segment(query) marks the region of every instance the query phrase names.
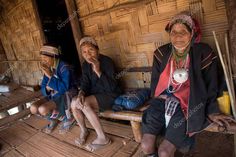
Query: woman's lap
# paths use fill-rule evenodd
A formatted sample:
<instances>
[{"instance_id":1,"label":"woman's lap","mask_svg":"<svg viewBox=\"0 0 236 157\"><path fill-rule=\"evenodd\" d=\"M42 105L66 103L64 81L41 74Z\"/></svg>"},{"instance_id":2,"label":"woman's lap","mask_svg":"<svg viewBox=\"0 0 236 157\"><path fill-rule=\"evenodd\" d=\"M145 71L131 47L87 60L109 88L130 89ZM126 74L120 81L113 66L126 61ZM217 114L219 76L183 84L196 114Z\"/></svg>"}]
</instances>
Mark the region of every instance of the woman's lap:
<instances>
[{"instance_id":1,"label":"woman's lap","mask_svg":"<svg viewBox=\"0 0 236 157\"><path fill-rule=\"evenodd\" d=\"M186 133L186 121L183 113L180 106L178 106L175 113L172 117L167 128L165 128L165 100L161 99L151 100L151 106L144 112L142 120L142 128L143 134L161 135L164 134L165 138L166 139L176 146L177 149L183 149L187 151L191 148L194 142L194 137L189 137Z\"/></svg>"},{"instance_id":2,"label":"woman's lap","mask_svg":"<svg viewBox=\"0 0 236 157\"><path fill-rule=\"evenodd\" d=\"M114 94L108 94L104 93L100 94L100 93L98 94L94 94L94 96L95 96L99 106L99 111L103 112L102 111L113 109L112 108L112 106L116 97L116 95Z\"/></svg>"}]
</instances>

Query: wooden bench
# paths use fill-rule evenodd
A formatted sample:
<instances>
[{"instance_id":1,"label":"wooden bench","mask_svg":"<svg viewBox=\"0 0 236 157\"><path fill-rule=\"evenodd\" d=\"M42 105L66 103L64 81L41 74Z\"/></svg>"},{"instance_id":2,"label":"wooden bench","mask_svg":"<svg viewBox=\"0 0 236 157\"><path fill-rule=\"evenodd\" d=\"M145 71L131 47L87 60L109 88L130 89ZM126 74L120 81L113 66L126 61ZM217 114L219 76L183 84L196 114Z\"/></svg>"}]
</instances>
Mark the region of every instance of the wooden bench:
<instances>
[{"instance_id":1,"label":"wooden bench","mask_svg":"<svg viewBox=\"0 0 236 157\"><path fill-rule=\"evenodd\" d=\"M148 106L144 104L140 107L136 109L133 111L123 111L115 112L110 110L98 113L100 117L115 119L119 120L130 121L135 141L139 143L141 142L141 126L142 116L143 112ZM150 73L152 68L150 67L133 67L135 68L130 68L119 70L120 71L118 74L118 75L120 74L122 81L122 77L131 73L141 73L141 74L143 78L142 80L143 84L148 84L146 87L149 87L149 83L147 81L144 76L145 74ZM135 88L130 87L132 88L126 88L125 91L129 91L138 89L140 88L133 87ZM144 86L140 87L143 88L144 88Z\"/></svg>"}]
</instances>

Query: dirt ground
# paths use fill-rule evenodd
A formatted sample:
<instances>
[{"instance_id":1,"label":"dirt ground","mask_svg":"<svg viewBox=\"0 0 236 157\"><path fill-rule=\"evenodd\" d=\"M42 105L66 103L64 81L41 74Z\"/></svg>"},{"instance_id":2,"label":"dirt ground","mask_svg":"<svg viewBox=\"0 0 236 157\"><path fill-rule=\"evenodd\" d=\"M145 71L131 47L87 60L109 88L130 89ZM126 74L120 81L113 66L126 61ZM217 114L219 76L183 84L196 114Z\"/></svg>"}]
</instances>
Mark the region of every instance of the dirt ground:
<instances>
[{"instance_id":1,"label":"dirt ground","mask_svg":"<svg viewBox=\"0 0 236 157\"><path fill-rule=\"evenodd\" d=\"M176 153L175 157L234 157L234 143L233 139L234 139L233 135L227 134L217 133L207 132L205 131L197 135L196 136L196 141L195 146L193 152L190 153L192 154L184 155L179 154L181 153Z\"/></svg>"}]
</instances>

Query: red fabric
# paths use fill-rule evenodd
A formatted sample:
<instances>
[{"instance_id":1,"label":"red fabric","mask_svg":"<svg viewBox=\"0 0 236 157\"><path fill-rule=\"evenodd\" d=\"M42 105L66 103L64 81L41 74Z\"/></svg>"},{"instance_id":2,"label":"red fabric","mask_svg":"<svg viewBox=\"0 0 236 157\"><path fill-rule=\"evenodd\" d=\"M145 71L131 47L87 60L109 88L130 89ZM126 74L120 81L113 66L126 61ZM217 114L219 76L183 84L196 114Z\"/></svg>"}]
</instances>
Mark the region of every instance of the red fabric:
<instances>
[{"instance_id":1,"label":"red fabric","mask_svg":"<svg viewBox=\"0 0 236 157\"><path fill-rule=\"evenodd\" d=\"M193 19L193 20L195 24L195 28L194 32L196 36L195 37L195 41L193 42L198 43L199 43L201 39L202 34L199 22L194 18Z\"/></svg>"},{"instance_id":2,"label":"red fabric","mask_svg":"<svg viewBox=\"0 0 236 157\"><path fill-rule=\"evenodd\" d=\"M179 90L172 94L179 99L181 107L186 117L187 115L188 106L188 102L190 91L190 80L188 77L188 80L184 83L182 85ZM153 96L157 97L165 90L168 88L168 84L170 73L171 66L170 62L174 60L172 58L167 64L164 70L161 74L156 88L155 91L155 95ZM177 86L175 85L171 85L175 88ZM188 66L186 67L189 67L189 59L188 62ZM175 70L174 66L173 68L173 72Z\"/></svg>"}]
</instances>

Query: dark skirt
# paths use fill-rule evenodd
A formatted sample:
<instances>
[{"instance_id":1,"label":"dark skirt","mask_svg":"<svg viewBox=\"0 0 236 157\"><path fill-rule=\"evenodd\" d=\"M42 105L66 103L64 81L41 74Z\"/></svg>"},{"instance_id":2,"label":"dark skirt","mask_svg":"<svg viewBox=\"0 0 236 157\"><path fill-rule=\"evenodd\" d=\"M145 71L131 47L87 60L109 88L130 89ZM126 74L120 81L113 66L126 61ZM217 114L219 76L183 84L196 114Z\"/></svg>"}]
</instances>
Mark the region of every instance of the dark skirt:
<instances>
[{"instance_id":1,"label":"dark skirt","mask_svg":"<svg viewBox=\"0 0 236 157\"><path fill-rule=\"evenodd\" d=\"M69 119L70 119L72 115L71 114L70 110L71 106L70 107L72 98L78 94L78 91L75 89L71 89L71 90L62 95L58 97L53 100L56 104L57 108L58 113L59 111L60 116L66 116L68 120Z\"/></svg>"},{"instance_id":2,"label":"dark skirt","mask_svg":"<svg viewBox=\"0 0 236 157\"><path fill-rule=\"evenodd\" d=\"M171 118L167 127L166 129L165 122L165 100L161 99L153 99L149 102L150 106L146 111L145 109L142 119L142 130L143 134L162 135L164 135L165 139L175 145L177 149L178 149L182 152L188 152L192 147L194 143L194 139L196 139L192 136L190 137L186 134L186 130L187 122L181 109L180 105L178 105L174 114Z\"/></svg>"},{"instance_id":3,"label":"dark skirt","mask_svg":"<svg viewBox=\"0 0 236 157\"><path fill-rule=\"evenodd\" d=\"M114 103L115 98L119 95L115 94L109 94L103 93L99 93L97 94L93 94L96 98L96 99L98 102L99 107L99 111L102 112L106 110L111 110L112 108L112 106Z\"/></svg>"}]
</instances>

